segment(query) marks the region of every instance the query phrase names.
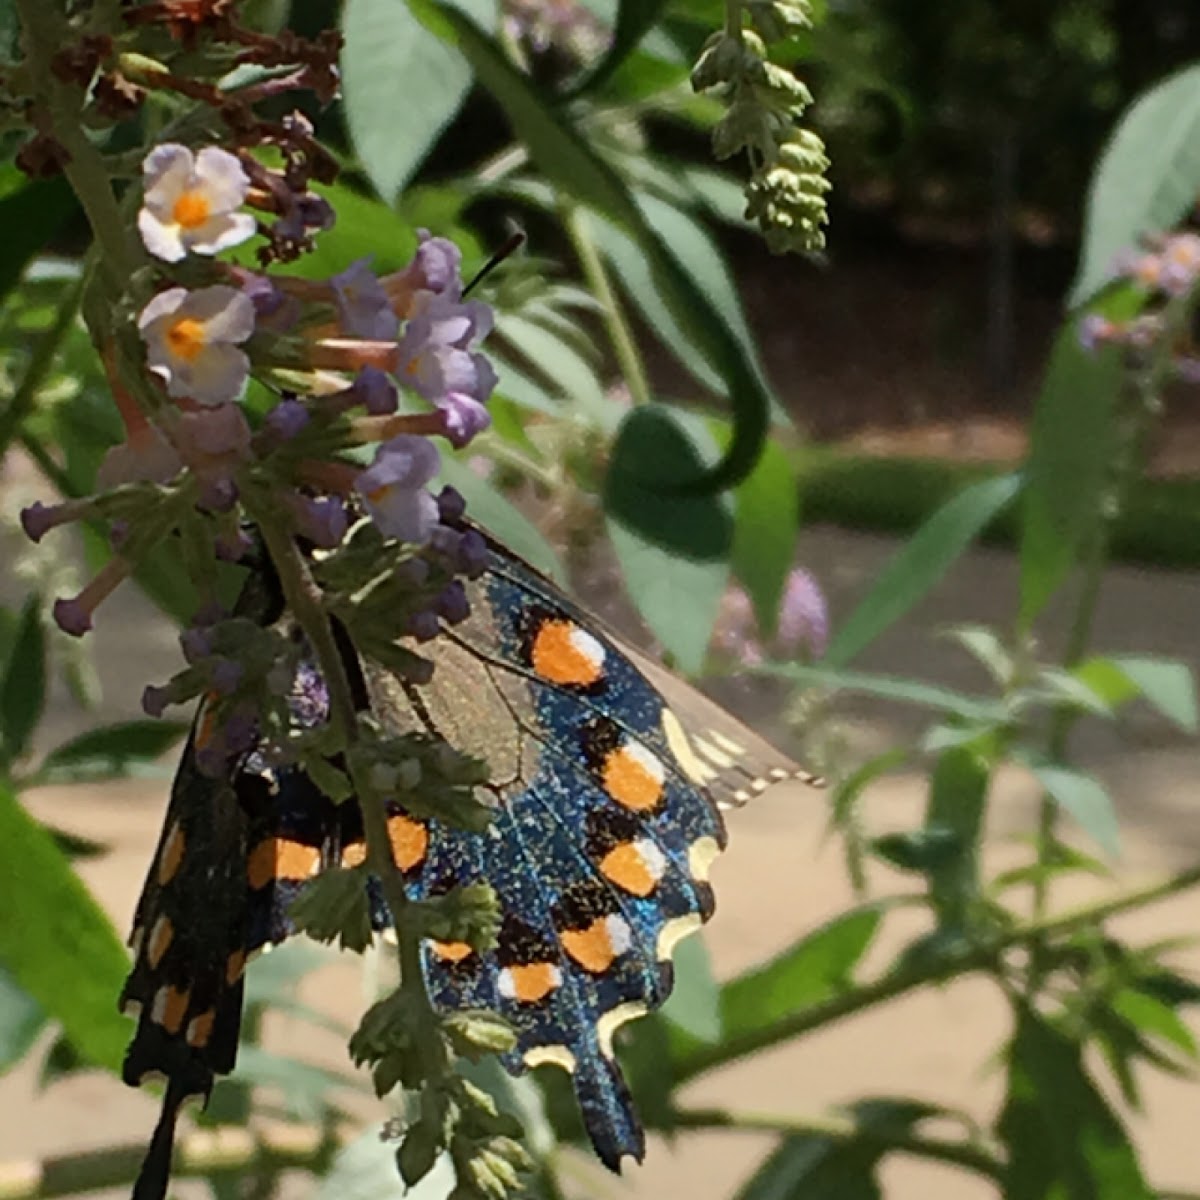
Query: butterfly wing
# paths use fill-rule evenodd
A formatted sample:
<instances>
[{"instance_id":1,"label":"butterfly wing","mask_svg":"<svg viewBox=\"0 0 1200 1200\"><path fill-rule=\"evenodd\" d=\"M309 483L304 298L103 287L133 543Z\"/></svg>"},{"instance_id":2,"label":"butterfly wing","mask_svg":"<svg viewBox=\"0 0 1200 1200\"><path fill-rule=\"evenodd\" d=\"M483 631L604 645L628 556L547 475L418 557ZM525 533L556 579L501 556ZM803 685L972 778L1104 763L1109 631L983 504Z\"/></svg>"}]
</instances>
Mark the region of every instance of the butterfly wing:
<instances>
[{"instance_id":1,"label":"butterfly wing","mask_svg":"<svg viewBox=\"0 0 1200 1200\"><path fill-rule=\"evenodd\" d=\"M570 1070L588 1132L600 1158L615 1170L625 1154L641 1159L645 1141L613 1051L613 1033L622 1023L661 1005L672 987L671 952L678 939L697 928L713 911L706 871L726 840L717 802L740 803L780 778L814 779L708 700L632 651L507 549L491 541L488 570L470 586L471 617L433 642L433 681L416 692L379 670L366 671L372 709L398 733L421 726L489 762L496 814L485 834L468 834L427 823L423 861L409 873L414 897L481 879L494 887L503 916L497 948L481 955L460 944L426 946L424 963L432 998L443 1011L482 1006L499 1012L514 1026L518 1044L505 1063L514 1072L548 1061Z\"/></svg>"}]
</instances>

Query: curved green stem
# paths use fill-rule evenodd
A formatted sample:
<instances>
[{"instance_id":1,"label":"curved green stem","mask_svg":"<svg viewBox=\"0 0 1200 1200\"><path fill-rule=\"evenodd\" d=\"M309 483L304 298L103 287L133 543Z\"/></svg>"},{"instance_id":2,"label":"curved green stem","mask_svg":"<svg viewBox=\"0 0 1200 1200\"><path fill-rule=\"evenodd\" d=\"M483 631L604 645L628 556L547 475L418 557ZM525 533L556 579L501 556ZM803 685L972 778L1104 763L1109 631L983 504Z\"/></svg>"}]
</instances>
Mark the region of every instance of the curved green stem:
<instances>
[{"instance_id":1,"label":"curved green stem","mask_svg":"<svg viewBox=\"0 0 1200 1200\"><path fill-rule=\"evenodd\" d=\"M564 223L588 286L600 304L607 332L634 405L644 405L650 401L651 393L643 362L624 311L587 224L587 215L577 203L565 199L559 204Z\"/></svg>"},{"instance_id":2,"label":"curved green stem","mask_svg":"<svg viewBox=\"0 0 1200 1200\"><path fill-rule=\"evenodd\" d=\"M998 1182L1002 1180L1005 1166L1002 1160L984 1148L967 1142L873 1129L846 1116L801 1117L715 1109L680 1110L673 1114L674 1126L686 1129L724 1129L776 1133L787 1137L804 1136L822 1138L835 1142L865 1144L878 1151L904 1153L965 1168Z\"/></svg>"}]
</instances>

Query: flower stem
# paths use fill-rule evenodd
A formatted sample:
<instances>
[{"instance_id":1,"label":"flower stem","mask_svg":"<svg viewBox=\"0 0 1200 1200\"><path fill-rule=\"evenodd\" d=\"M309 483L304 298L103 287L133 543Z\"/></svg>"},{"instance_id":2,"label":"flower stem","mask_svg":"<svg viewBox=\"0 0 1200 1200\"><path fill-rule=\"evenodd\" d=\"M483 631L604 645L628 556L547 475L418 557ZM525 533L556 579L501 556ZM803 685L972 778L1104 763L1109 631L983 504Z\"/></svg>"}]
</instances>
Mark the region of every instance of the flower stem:
<instances>
[{"instance_id":1,"label":"flower stem","mask_svg":"<svg viewBox=\"0 0 1200 1200\"><path fill-rule=\"evenodd\" d=\"M564 223L588 285L600 304L609 337L634 405L644 405L651 400L649 383L632 331L587 224L587 216L579 205L564 199L560 206Z\"/></svg>"},{"instance_id":2,"label":"flower stem","mask_svg":"<svg viewBox=\"0 0 1200 1200\"><path fill-rule=\"evenodd\" d=\"M962 1167L996 1181L1003 1179L1004 1163L985 1148L962 1141L920 1136L889 1130L876 1130L847 1116L799 1117L715 1109L688 1109L673 1113L674 1127L697 1130L722 1129L776 1133L788 1137L803 1136L821 1138L840 1143L865 1143L878 1150L898 1152Z\"/></svg>"}]
</instances>

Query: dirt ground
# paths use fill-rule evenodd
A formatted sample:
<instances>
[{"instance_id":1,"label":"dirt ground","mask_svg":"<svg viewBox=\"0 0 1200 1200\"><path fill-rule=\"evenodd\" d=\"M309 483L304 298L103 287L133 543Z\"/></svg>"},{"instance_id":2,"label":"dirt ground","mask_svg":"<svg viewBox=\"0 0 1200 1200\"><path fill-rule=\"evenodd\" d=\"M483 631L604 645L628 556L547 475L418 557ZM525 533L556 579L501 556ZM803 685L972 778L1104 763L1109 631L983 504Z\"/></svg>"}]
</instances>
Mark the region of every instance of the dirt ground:
<instances>
[{"instance_id":1,"label":"dirt ground","mask_svg":"<svg viewBox=\"0 0 1200 1200\"><path fill-rule=\"evenodd\" d=\"M1003 1085L992 1058L1007 1030L1006 1012L994 987L978 978L909 997L698 1081L687 1090L686 1102L766 1113L816 1114L865 1096L906 1095L962 1107L982 1121L993 1115ZM837 843L826 836L827 805L819 793L780 787L731 819L731 846L715 871L719 909L706 935L717 973L725 978L757 963L834 914L852 900ZM1137 712L1113 732L1092 730L1077 739L1078 754L1110 786L1121 814L1123 851L1114 887L1149 881L1200 858L1199 754L1196 746L1147 712ZM0 1080L0 1162L145 1141L154 1123L156 1101L100 1074L83 1075L38 1092L31 1062ZM982 550L966 557L927 603L869 651L861 667L913 675L980 692L985 683L969 660L935 637L938 627L961 621L1001 621L1012 610L1017 576L1008 554ZM165 776L88 791L45 791L33 803L38 814L110 845L110 854L84 864L85 876L121 928L126 927L158 831L168 780ZM572 1170L583 1194L641 1199L676 1195L718 1200L730 1196L771 1142L760 1135L712 1133L652 1140L645 1164L617 1182L579 1160ZM1107 583L1098 619L1097 644L1107 649L1178 656L1200 666L1196 621L1200 606L1200 575L1117 568ZM103 611L96 646L108 718L135 715L142 683L166 677L175 667L176 647L168 626L128 593ZM1200 1089L1194 1081L1145 1075L1145 1111L1131 1118L1151 1180L1164 1190L1200 1188L1196 1140ZM803 557L829 590L835 617L845 614L896 547L890 540L814 528L805 534ZM881 1171L888 1200L986 1200L995 1190L953 1169L894 1158ZM842 727L855 759L916 735L922 715L890 704L846 703ZM987 866L1014 862L1021 852L1016 836L1031 827L1034 795L1028 781L1013 772L997 781ZM902 828L920 819L923 780L897 774L870 789L866 812L874 830ZM1195 936L1200 925L1200 894L1157 905L1119 923L1120 932L1137 940ZM362 1006L362 987L349 963L324 976L310 998L350 1021ZM912 919L896 917L870 954L874 970L918 930ZM55 739L71 731L80 719L60 697L45 736ZM1055 902L1064 906L1089 898L1104 886L1063 888ZM884 893L904 890L904 879L879 869L872 884ZM288 1047L309 1033L279 1025L271 1040ZM313 1054L336 1063L344 1049L313 1039ZM1178 962L1200 975L1200 951L1181 951ZM297 1179L288 1194L306 1196L309 1185Z\"/></svg>"}]
</instances>

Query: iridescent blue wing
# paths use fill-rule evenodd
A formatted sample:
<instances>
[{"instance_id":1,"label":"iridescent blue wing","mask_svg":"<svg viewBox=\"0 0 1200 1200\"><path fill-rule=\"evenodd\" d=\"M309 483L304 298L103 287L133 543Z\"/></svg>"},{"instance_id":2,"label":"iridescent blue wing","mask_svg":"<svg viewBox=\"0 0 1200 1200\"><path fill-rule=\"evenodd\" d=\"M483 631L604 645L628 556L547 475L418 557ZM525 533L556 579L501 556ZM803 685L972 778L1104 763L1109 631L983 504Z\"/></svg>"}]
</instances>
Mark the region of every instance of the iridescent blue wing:
<instances>
[{"instance_id":1,"label":"iridescent blue wing","mask_svg":"<svg viewBox=\"0 0 1200 1200\"><path fill-rule=\"evenodd\" d=\"M501 1012L517 1030L517 1046L505 1064L514 1071L549 1062L571 1071L588 1133L602 1161L615 1170L625 1154L641 1159L645 1141L613 1051L613 1033L622 1023L661 1005L670 991L672 947L712 914L708 867L726 842L718 801L740 803L779 778L813 778L699 694L643 661L517 557L491 542L488 571L470 587L472 617L434 641L434 681L417 690L368 665L366 675L372 708L396 733L423 727L489 763L497 813L488 832L474 836L428 823L423 861L409 872L413 896L480 879L494 887L504 916L496 950L480 955L459 944L427 946L424 967L434 1002L444 1010L483 1006Z\"/></svg>"}]
</instances>

